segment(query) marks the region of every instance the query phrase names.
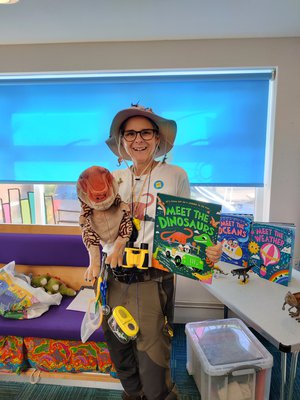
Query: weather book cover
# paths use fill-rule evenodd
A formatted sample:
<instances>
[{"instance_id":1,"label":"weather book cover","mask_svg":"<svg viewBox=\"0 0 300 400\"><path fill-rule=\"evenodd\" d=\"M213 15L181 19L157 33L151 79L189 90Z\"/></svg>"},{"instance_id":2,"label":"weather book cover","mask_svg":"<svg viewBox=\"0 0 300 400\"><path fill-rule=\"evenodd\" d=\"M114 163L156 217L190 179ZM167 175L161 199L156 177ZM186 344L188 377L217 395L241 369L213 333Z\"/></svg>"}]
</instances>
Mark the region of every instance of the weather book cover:
<instances>
[{"instance_id":1,"label":"weather book cover","mask_svg":"<svg viewBox=\"0 0 300 400\"><path fill-rule=\"evenodd\" d=\"M157 197L156 210L152 266L156 268L161 269L209 284L212 282L213 272L212 268L213 264L206 256L205 250L207 246L211 246L217 243L218 230L218 226L220 222L220 216L221 206L217 204L206 203L192 199L188 199L164 194L159 194Z\"/></svg>"},{"instance_id":2,"label":"weather book cover","mask_svg":"<svg viewBox=\"0 0 300 400\"><path fill-rule=\"evenodd\" d=\"M282 285L287 286L292 272L292 261L294 249L295 233L295 226L286 224L281 225L268 223L252 222L249 246L249 266L252 266L253 271L263 278Z\"/></svg>"},{"instance_id":3,"label":"weather book cover","mask_svg":"<svg viewBox=\"0 0 300 400\"><path fill-rule=\"evenodd\" d=\"M221 213L218 234L218 241L222 243L222 248L223 252L221 257L221 261L243 267L248 267L249 250L248 247L251 228L251 223L253 220L253 214L241 214Z\"/></svg>"}]
</instances>

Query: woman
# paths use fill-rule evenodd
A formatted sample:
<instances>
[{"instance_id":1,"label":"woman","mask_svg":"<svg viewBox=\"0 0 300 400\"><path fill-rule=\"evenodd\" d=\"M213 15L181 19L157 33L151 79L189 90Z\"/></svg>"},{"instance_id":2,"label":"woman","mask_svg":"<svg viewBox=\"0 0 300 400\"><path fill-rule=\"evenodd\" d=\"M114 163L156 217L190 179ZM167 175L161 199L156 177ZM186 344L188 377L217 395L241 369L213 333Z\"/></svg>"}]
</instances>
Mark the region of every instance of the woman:
<instances>
[{"instance_id":1,"label":"woman","mask_svg":"<svg viewBox=\"0 0 300 400\"><path fill-rule=\"evenodd\" d=\"M171 379L170 362L171 338L172 332L169 324L172 323L174 304L174 277L172 273L165 272L151 267L151 262L156 202L156 194L163 193L184 197L190 197L190 189L186 172L180 167L168 164L164 161L160 162L155 158L164 156L172 149L176 134L176 123L154 114L151 109L147 109L140 106L133 106L119 112L112 121L109 138L106 142L110 148L120 159L132 161L132 165L125 169L114 172L114 176L118 183L120 197L130 205L133 221L137 229L138 235L135 246L139 247L141 243L147 243L149 247L150 259L149 269L142 270L128 269L122 273L117 272L116 265L111 265L108 281L108 303L111 308L122 305L131 313L140 328L136 339L125 344L119 341L105 321L103 327L111 356L124 389L122 399L168 400L177 399L177 391ZM207 248L207 256L214 262L218 261L221 254L221 244Z\"/></svg>"}]
</instances>

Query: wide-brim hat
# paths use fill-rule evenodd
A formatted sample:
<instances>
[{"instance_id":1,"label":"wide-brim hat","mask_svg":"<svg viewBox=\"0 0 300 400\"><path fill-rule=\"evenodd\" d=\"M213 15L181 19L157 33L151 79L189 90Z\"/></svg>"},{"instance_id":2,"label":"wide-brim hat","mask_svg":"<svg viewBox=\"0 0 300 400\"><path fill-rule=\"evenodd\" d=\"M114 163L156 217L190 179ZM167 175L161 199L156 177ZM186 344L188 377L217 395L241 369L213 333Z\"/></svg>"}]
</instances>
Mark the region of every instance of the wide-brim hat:
<instances>
[{"instance_id":1,"label":"wide-brim hat","mask_svg":"<svg viewBox=\"0 0 300 400\"><path fill-rule=\"evenodd\" d=\"M155 157L159 157L164 155L168 153L172 148L174 144L175 139L177 130L177 126L175 121L164 118L155 114L150 108L146 108L138 105L136 106L131 106L130 108L124 109L118 112L114 118L111 125L109 138L106 141L106 143L115 155L129 161L131 159L121 144L119 149L118 145L120 142L120 128L124 121L125 121L131 117L140 116L145 117L153 121L157 125L159 129L159 133L160 141L159 146L155 154Z\"/></svg>"}]
</instances>

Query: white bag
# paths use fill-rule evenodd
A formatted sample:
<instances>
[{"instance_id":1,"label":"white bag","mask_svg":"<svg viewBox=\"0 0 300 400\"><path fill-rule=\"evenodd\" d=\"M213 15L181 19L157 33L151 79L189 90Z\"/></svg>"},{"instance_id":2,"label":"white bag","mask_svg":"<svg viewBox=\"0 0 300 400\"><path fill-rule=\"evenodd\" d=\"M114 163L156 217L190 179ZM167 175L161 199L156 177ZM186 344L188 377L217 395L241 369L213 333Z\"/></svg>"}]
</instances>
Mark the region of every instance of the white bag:
<instances>
[{"instance_id":1,"label":"white bag","mask_svg":"<svg viewBox=\"0 0 300 400\"><path fill-rule=\"evenodd\" d=\"M51 305L60 305L63 296L59 293L53 294L47 294L43 288L35 288L30 285L30 278L24 274L15 273L15 261L13 261L1 268L0 271L0 315L1 315L7 318L20 319L29 319L38 317L48 310Z\"/></svg>"}]
</instances>

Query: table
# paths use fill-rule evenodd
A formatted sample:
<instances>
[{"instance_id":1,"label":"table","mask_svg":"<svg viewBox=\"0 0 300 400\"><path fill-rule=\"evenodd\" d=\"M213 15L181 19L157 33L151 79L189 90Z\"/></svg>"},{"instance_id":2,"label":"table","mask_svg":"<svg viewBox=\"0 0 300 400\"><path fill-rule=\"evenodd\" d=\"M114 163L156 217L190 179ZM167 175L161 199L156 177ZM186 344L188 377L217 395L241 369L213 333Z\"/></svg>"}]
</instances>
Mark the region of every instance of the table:
<instances>
[{"instance_id":1,"label":"table","mask_svg":"<svg viewBox=\"0 0 300 400\"><path fill-rule=\"evenodd\" d=\"M293 318L289 316L288 307L283 312L282 308L285 296L288 291L295 292L300 292L300 272L293 269L292 279L288 287L261 278L253 272L249 274L250 278L246 284L241 284L239 279L231 274L231 270L238 267L225 263L221 262L217 264L229 275L219 275L218 278L214 278L211 285L202 284L211 294L224 304L226 317L226 306L237 315L249 326L253 328L265 338L279 349L281 353L281 381L280 400L284 400L285 396L286 388L288 388L287 399L292 400L295 379L299 352L300 348L300 323ZM287 354L292 352L289 379L287 383Z\"/></svg>"}]
</instances>

